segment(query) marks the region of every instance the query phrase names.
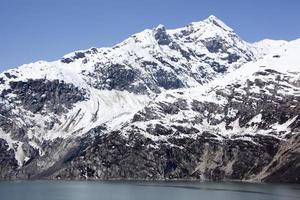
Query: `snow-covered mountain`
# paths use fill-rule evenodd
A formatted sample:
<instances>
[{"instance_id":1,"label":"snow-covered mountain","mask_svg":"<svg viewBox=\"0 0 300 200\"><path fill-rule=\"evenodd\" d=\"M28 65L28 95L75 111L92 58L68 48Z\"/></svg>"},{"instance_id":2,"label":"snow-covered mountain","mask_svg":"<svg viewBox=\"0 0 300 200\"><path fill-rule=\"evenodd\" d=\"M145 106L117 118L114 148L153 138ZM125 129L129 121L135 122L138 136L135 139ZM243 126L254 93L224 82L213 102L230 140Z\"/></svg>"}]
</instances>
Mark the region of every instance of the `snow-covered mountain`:
<instances>
[{"instance_id":1,"label":"snow-covered mountain","mask_svg":"<svg viewBox=\"0 0 300 200\"><path fill-rule=\"evenodd\" d=\"M133 35L124 41L110 48L93 48L74 52L64 56L60 60L51 62L39 61L0 73L0 177L4 179L21 178L119 179L229 179L267 181L300 182L299 130L300 120L299 114L300 108L300 40L288 42L282 41L264 40L253 44L243 41L234 31L215 16L211 16L203 21L192 23L182 28L170 30L161 25L153 29L148 29Z\"/></svg>"}]
</instances>

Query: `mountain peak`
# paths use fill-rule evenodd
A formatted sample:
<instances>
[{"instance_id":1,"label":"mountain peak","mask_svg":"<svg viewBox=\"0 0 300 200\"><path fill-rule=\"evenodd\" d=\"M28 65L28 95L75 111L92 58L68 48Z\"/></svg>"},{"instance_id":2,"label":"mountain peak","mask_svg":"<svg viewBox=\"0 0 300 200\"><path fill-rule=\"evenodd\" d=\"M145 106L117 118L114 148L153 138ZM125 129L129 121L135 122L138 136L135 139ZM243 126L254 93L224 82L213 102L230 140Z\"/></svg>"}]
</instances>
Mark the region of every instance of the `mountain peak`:
<instances>
[{"instance_id":1,"label":"mountain peak","mask_svg":"<svg viewBox=\"0 0 300 200\"><path fill-rule=\"evenodd\" d=\"M53 62L39 61L0 73L0 180L36 178L59 179L129 179L149 180L174 179L243 180L264 180L271 173L273 181L299 181L299 157L298 153L300 122L299 114L300 106L300 56L300 39L292 42L265 40L255 44L250 44L244 41L219 19L211 14L207 19L193 23L181 28L169 30L162 25L137 33L113 47L95 48L80 50L67 54L61 59ZM283 177L276 178L282 170L288 171L287 180ZM193 173L188 173L191 169L195 169Z\"/></svg>"},{"instance_id":2,"label":"mountain peak","mask_svg":"<svg viewBox=\"0 0 300 200\"><path fill-rule=\"evenodd\" d=\"M215 16L214 15L210 15L207 19L203 20L203 22L211 24L215 24L214 25L219 27L227 31L233 31L233 29L228 26L221 20Z\"/></svg>"},{"instance_id":3,"label":"mountain peak","mask_svg":"<svg viewBox=\"0 0 300 200\"><path fill-rule=\"evenodd\" d=\"M220 19L213 15L211 15L206 19L209 20L213 20L211 21L216 20L220 20Z\"/></svg>"},{"instance_id":4,"label":"mountain peak","mask_svg":"<svg viewBox=\"0 0 300 200\"><path fill-rule=\"evenodd\" d=\"M160 24L155 28L153 29L156 30L165 30L166 29L164 25Z\"/></svg>"}]
</instances>

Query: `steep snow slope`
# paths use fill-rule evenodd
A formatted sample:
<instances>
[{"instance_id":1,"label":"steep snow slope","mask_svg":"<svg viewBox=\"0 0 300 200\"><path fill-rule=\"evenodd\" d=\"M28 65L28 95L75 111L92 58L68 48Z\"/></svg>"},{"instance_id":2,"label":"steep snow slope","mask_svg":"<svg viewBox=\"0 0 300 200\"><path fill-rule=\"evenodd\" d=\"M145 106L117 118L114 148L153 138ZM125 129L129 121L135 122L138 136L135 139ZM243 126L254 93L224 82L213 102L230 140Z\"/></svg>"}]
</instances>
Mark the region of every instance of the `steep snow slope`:
<instances>
[{"instance_id":1,"label":"steep snow slope","mask_svg":"<svg viewBox=\"0 0 300 200\"><path fill-rule=\"evenodd\" d=\"M300 40L295 40L284 45L279 48L274 50L263 58L256 61L249 62L238 69L222 77L202 86L183 90L173 90L161 94L148 106L142 111L137 114L133 120L131 127L135 126L142 131L148 136L149 127L154 127L158 124L169 128L171 133L177 131L177 125L187 128L194 129L195 134L190 134L186 137L196 137L206 131L216 134L219 139L228 138L239 138L243 135L243 139L249 140L249 136L259 134L269 135L280 138L285 138L289 133L298 134L300 130L292 128L300 123L299 114L300 84L300 60L299 56L300 48ZM165 136L151 136L152 139L160 139L166 137L173 137L172 134ZM183 137L184 133L178 135L175 137ZM270 115L270 112L278 112ZM283 116L277 116L280 112ZM271 119L278 117L278 119Z\"/></svg>"}]
</instances>

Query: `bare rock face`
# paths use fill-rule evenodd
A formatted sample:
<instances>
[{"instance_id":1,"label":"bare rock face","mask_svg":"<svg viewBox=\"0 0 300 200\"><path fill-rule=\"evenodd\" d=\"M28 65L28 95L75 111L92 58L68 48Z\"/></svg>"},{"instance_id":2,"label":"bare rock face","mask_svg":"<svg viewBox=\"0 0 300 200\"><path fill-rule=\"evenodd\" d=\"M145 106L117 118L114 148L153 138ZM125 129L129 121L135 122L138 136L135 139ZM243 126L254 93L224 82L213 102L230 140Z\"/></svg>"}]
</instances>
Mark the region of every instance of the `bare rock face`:
<instances>
[{"instance_id":1,"label":"bare rock face","mask_svg":"<svg viewBox=\"0 0 300 200\"><path fill-rule=\"evenodd\" d=\"M269 137L261 136L252 138L259 142L256 144L248 141L236 140L226 140L221 142L216 140L214 136L208 134L204 134L194 139L185 138L179 139L171 137L167 142L162 142L158 143L146 138L140 134L131 134L128 138L124 138L117 131L109 135L99 137L85 150L75 158L67 163L65 167L51 176L52 178L81 179L134 179L149 180L196 179L219 180L248 180L259 175L259 173L271 164L280 147L279 140ZM283 160L275 165L280 168L263 180L268 181L277 181L276 174L280 174L281 165L286 166L297 162L297 157L293 161ZM290 176L283 176L286 182L294 182L297 178L297 169L287 172Z\"/></svg>"},{"instance_id":2,"label":"bare rock face","mask_svg":"<svg viewBox=\"0 0 300 200\"><path fill-rule=\"evenodd\" d=\"M178 180L240 180L266 182L300 183L300 115L300 77L299 40L288 42L267 40L253 44L242 41L236 33L216 17L212 16L203 21L192 23L182 28L170 30L161 25L153 29L147 29L110 48L95 48L73 52L56 61L50 62L40 61L9 70L0 74L0 179L95 179Z\"/></svg>"},{"instance_id":3,"label":"bare rock face","mask_svg":"<svg viewBox=\"0 0 300 200\"><path fill-rule=\"evenodd\" d=\"M171 42L170 36L167 33L166 29L163 25L159 25L158 27L154 29L154 37L157 41L159 45L169 45Z\"/></svg>"},{"instance_id":4,"label":"bare rock face","mask_svg":"<svg viewBox=\"0 0 300 200\"><path fill-rule=\"evenodd\" d=\"M1 163L0 170L0 178L3 179L10 179L12 174L16 171L18 170L18 164L16 160L14 158L14 152L11 148L10 150L9 147L6 141L2 139L0 139L0 152L1 150L0 159Z\"/></svg>"},{"instance_id":5,"label":"bare rock face","mask_svg":"<svg viewBox=\"0 0 300 200\"><path fill-rule=\"evenodd\" d=\"M7 99L12 102L21 102L16 104L16 106L22 105L25 109L30 111L34 113L40 112L44 108L51 112L58 114L66 109L70 109L74 103L84 100L85 92L80 90L73 85L64 83L57 80L51 81L40 79L34 80L30 79L26 82L20 81L16 82L12 81L9 83L10 89L2 91L1 97ZM8 98L9 93L17 96L13 98Z\"/></svg>"},{"instance_id":6,"label":"bare rock face","mask_svg":"<svg viewBox=\"0 0 300 200\"><path fill-rule=\"evenodd\" d=\"M272 182L295 183L299 183L300 177L299 172L300 168L299 164L300 160L300 144L299 135L298 135L294 137L293 137L287 141L282 142L277 154L272 161L266 168L266 170L264 170L262 174L263 178L263 181L268 182Z\"/></svg>"}]
</instances>

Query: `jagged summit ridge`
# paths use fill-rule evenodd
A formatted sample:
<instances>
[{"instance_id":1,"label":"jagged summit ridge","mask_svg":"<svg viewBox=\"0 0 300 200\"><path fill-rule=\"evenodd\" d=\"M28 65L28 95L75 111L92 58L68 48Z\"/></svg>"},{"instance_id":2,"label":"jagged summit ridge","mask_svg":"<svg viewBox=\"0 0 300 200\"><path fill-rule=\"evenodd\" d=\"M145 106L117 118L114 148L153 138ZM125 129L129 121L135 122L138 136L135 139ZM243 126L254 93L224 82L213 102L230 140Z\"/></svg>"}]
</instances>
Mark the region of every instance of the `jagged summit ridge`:
<instances>
[{"instance_id":1,"label":"jagged summit ridge","mask_svg":"<svg viewBox=\"0 0 300 200\"><path fill-rule=\"evenodd\" d=\"M166 89L172 89L198 86L224 73L233 68L237 68L242 64L251 60L255 59L252 49L233 32L229 32L209 21L215 21L221 24L221 21L212 17L199 23L199 26L189 26L179 29L169 30L160 25L156 28L152 30L146 30L140 33L135 34L123 42L111 48L92 48L87 50L77 51L64 56L61 60L42 64L36 63L23 66L22 70L9 72L22 79L30 78L30 73L23 73L34 66L37 72L34 76L42 78L52 76L79 86L88 88L90 86L102 89L108 89L129 90L138 93L158 93ZM125 76L127 83L122 80L117 80L123 84L112 81L111 77L112 73L121 73L117 77ZM160 80L161 76L170 77L166 80Z\"/></svg>"}]
</instances>

